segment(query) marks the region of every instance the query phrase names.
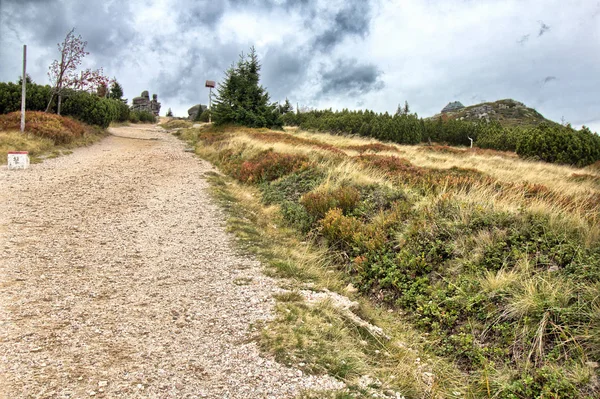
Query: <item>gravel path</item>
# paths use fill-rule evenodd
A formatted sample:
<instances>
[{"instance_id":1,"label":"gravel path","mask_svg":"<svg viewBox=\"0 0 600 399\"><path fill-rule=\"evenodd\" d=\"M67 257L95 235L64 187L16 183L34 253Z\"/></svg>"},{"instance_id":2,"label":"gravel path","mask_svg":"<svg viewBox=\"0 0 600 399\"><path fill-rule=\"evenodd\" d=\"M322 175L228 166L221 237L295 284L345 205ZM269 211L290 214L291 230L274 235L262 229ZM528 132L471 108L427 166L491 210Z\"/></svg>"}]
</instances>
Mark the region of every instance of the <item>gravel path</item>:
<instances>
[{"instance_id":1,"label":"gravel path","mask_svg":"<svg viewBox=\"0 0 600 399\"><path fill-rule=\"evenodd\" d=\"M256 344L250 341L249 325L270 317L273 304L272 293L277 290L275 282L263 275L258 261L238 254L224 228L224 215L207 195L208 185L202 175L213 167L184 151L184 144L158 127L146 125L111 129L114 135L91 147L79 149L69 156L48 160L25 171L0 171L0 397L13 398L283 398L295 396L301 389L326 389L340 386L333 379L308 376L259 355Z\"/></svg>"}]
</instances>

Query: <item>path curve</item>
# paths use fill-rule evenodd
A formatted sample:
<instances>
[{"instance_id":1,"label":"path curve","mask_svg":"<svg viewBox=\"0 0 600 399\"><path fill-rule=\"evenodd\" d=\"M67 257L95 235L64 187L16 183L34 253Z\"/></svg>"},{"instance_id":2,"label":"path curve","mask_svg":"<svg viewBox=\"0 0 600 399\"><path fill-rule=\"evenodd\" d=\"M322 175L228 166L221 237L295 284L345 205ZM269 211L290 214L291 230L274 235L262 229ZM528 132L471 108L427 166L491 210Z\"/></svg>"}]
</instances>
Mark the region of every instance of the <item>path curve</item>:
<instances>
[{"instance_id":1,"label":"path curve","mask_svg":"<svg viewBox=\"0 0 600 399\"><path fill-rule=\"evenodd\" d=\"M213 166L184 151L185 144L153 124L110 129L113 135L90 147L75 150L71 155L45 161L25 171L0 171L0 397L13 398L283 398L295 396L300 390L339 387L339 383L325 377L302 376L301 371L288 368L260 355L255 343L250 341L249 325L270 318L277 283L261 274L261 265L255 259L239 254L224 226L225 216L209 197L204 176Z\"/></svg>"}]
</instances>

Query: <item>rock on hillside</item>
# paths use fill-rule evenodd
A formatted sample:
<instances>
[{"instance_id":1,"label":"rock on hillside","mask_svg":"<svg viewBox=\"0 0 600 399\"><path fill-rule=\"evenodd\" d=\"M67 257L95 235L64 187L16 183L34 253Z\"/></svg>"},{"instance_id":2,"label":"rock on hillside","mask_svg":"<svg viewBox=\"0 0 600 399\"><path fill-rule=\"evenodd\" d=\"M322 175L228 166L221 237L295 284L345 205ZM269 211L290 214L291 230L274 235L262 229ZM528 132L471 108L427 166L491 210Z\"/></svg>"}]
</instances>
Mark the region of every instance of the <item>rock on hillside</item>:
<instances>
[{"instance_id":1,"label":"rock on hillside","mask_svg":"<svg viewBox=\"0 0 600 399\"><path fill-rule=\"evenodd\" d=\"M493 102L487 102L460 108L450 107L454 109L448 109L452 102L447 106L438 114L434 115L431 119L435 119L441 117L444 119L454 119L472 121L497 121L506 126L526 126L537 125L542 122L555 123L547 119L534 109L526 106L522 103L511 99L504 99Z\"/></svg>"},{"instance_id":2,"label":"rock on hillside","mask_svg":"<svg viewBox=\"0 0 600 399\"><path fill-rule=\"evenodd\" d=\"M209 107L205 106L207 105L197 104L188 109L188 119L192 121L196 120L196 118L198 114L203 112Z\"/></svg>"}]
</instances>

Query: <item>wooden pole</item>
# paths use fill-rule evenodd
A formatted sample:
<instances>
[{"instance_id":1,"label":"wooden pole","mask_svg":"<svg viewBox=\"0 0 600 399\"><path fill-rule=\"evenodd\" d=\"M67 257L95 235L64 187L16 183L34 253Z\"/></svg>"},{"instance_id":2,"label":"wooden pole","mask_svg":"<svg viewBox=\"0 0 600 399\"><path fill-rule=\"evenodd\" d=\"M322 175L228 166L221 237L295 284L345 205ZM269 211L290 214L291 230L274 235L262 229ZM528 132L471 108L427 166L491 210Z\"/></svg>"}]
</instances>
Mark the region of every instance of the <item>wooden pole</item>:
<instances>
[{"instance_id":1,"label":"wooden pole","mask_svg":"<svg viewBox=\"0 0 600 399\"><path fill-rule=\"evenodd\" d=\"M22 86L22 90L21 113L21 121L20 128L21 132L24 132L25 126L25 122L26 100L26 52L27 46L23 44L23 63Z\"/></svg>"},{"instance_id":2,"label":"wooden pole","mask_svg":"<svg viewBox=\"0 0 600 399\"><path fill-rule=\"evenodd\" d=\"M209 123L211 123L211 117L212 109L211 111L212 97L212 87L209 87Z\"/></svg>"}]
</instances>

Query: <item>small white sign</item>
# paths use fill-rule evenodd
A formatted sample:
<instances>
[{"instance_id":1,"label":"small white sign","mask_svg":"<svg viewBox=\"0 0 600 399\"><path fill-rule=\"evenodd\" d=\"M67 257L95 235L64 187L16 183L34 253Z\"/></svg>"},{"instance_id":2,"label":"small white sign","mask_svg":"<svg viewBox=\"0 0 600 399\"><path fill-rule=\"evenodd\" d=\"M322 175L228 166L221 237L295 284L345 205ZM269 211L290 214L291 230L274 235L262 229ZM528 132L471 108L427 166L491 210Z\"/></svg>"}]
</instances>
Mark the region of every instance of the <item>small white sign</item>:
<instances>
[{"instance_id":1,"label":"small white sign","mask_svg":"<svg viewBox=\"0 0 600 399\"><path fill-rule=\"evenodd\" d=\"M13 152L8 152L8 169L27 169L30 163L29 156L27 151L17 151Z\"/></svg>"}]
</instances>

